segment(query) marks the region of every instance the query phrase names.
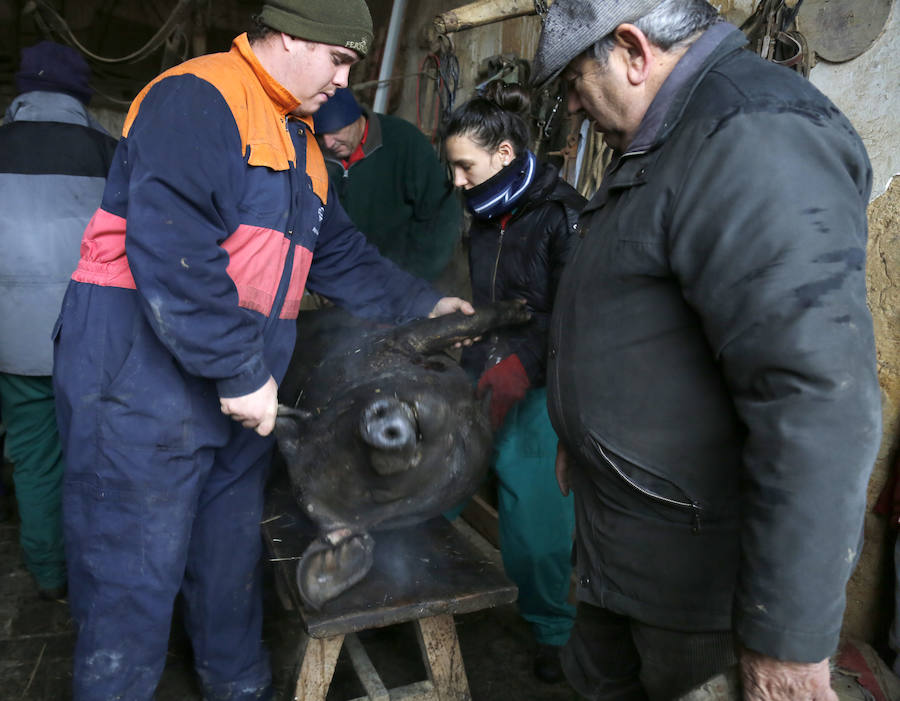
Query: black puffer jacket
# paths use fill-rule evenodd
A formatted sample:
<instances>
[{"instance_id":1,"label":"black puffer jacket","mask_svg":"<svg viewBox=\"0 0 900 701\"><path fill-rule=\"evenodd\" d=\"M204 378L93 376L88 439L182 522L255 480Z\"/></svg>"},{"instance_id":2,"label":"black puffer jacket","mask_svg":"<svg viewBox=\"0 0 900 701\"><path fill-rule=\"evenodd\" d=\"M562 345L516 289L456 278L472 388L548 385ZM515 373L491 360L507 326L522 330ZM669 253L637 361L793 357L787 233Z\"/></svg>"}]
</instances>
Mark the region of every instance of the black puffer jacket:
<instances>
[{"instance_id":1,"label":"black puffer jacket","mask_svg":"<svg viewBox=\"0 0 900 701\"><path fill-rule=\"evenodd\" d=\"M582 217L583 236L561 281L553 315L548 366L548 405L555 430L576 460L573 481L576 496L578 597L656 626L686 630L734 629L742 643L754 650L787 660L817 662L835 651L841 625L846 581L858 556L868 477L879 445L880 405L872 322L865 300L866 210L872 175L863 144L845 116L807 81L744 50L744 36L723 23L710 28L681 59L662 86L627 151L611 165Z\"/></svg>"},{"instance_id":2,"label":"black puffer jacket","mask_svg":"<svg viewBox=\"0 0 900 701\"><path fill-rule=\"evenodd\" d=\"M549 319L559 280L577 231L579 214L586 201L567 183L559 178L558 170L554 165L538 162L537 173L522 202L501 230L501 216L490 220L473 218L470 230L469 260L474 304L479 305L502 300L525 299L534 319L526 325L501 331L466 349L463 356L463 366L477 378L488 364L514 353L520 358L533 388L545 383L546 354Z\"/></svg>"}]
</instances>

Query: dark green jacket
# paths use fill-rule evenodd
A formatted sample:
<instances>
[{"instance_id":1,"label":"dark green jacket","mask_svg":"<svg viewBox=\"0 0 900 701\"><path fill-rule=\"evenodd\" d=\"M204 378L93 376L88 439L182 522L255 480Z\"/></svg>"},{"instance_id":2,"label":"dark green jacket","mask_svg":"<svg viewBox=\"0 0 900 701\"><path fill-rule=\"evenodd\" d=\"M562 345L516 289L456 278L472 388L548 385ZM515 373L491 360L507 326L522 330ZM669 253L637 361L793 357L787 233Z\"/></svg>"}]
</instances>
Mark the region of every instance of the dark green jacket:
<instances>
[{"instance_id":1,"label":"dark green jacket","mask_svg":"<svg viewBox=\"0 0 900 701\"><path fill-rule=\"evenodd\" d=\"M430 281L436 279L448 264L460 235L461 225L461 207L444 165L440 162L427 138L413 125L404 120L386 115L364 112L369 119L368 135L363 148L366 157L345 169L339 160L326 156L326 166L341 203L355 224L378 249L380 253L411 273Z\"/></svg>"}]
</instances>

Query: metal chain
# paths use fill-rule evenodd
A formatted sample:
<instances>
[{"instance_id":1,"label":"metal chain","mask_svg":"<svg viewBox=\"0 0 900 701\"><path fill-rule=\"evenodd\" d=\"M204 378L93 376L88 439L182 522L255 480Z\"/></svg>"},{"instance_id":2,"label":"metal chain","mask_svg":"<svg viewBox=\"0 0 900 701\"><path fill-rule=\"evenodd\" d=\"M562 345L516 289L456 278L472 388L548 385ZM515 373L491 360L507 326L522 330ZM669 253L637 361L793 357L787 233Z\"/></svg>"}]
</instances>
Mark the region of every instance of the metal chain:
<instances>
[{"instance_id":1,"label":"metal chain","mask_svg":"<svg viewBox=\"0 0 900 701\"><path fill-rule=\"evenodd\" d=\"M535 12L540 18L542 23L544 22L548 9L547 5L546 0L533 0Z\"/></svg>"}]
</instances>

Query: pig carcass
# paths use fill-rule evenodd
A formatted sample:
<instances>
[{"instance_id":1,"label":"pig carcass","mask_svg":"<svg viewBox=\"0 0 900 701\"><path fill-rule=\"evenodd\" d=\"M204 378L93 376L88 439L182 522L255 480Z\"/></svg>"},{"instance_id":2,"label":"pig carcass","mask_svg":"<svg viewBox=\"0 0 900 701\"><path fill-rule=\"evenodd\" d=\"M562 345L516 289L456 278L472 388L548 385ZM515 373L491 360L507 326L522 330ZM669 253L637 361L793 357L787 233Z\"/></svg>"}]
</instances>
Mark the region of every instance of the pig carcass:
<instances>
[{"instance_id":1,"label":"pig carcass","mask_svg":"<svg viewBox=\"0 0 900 701\"><path fill-rule=\"evenodd\" d=\"M296 351L283 386L275 432L279 450L285 462L295 498L321 535L304 552L297 569L297 585L304 603L314 610L361 580L371 567L374 547L371 531L405 526L437 516L472 494L485 476L493 447L486 398L476 399L471 380L446 350L463 339L481 336L498 327L525 322L531 317L522 302L502 302L478 309L474 315L455 314L419 320L387 330L362 332L343 338L309 343L314 356ZM285 397L284 387L291 388L292 397Z\"/></svg>"}]
</instances>

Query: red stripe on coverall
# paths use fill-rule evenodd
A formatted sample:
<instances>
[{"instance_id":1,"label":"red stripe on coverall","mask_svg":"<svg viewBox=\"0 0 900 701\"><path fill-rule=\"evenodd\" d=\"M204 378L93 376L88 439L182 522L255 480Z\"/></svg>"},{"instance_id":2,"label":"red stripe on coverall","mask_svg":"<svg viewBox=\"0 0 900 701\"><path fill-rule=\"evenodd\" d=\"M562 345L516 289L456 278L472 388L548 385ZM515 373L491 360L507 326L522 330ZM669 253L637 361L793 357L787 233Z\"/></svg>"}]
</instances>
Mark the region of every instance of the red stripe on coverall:
<instances>
[{"instance_id":1,"label":"red stripe on coverall","mask_svg":"<svg viewBox=\"0 0 900 701\"><path fill-rule=\"evenodd\" d=\"M72 276L73 281L131 289L137 289L125 254L125 241L126 219L98 208L87 225L81 243L79 263Z\"/></svg>"},{"instance_id":2,"label":"red stripe on coverall","mask_svg":"<svg viewBox=\"0 0 900 701\"><path fill-rule=\"evenodd\" d=\"M284 237L284 233L268 228L241 224L222 244L230 259L226 270L236 286L241 307L253 310L268 316L271 312L282 276L290 245L290 241Z\"/></svg>"},{"instance_id":3,"label":"red stripe on coverall","mask_svg":"<svg viewBox=\"0 0 900 701\"><path fill-rule=\"evenodd\" d=\"M226 270L234 283L239 297L239 306L267 315L271 312L290 244L281 232L265 227L241 225L221 244L229 255L229 263ZM81 245L81 259L71 278L78 282L130 289L137 289L125 253L126 219L98 208L87 226ZM307 249L298 247L295 252L290 285L280 318L296 318L313 254Z\"/></svg>"}]
</instances>

